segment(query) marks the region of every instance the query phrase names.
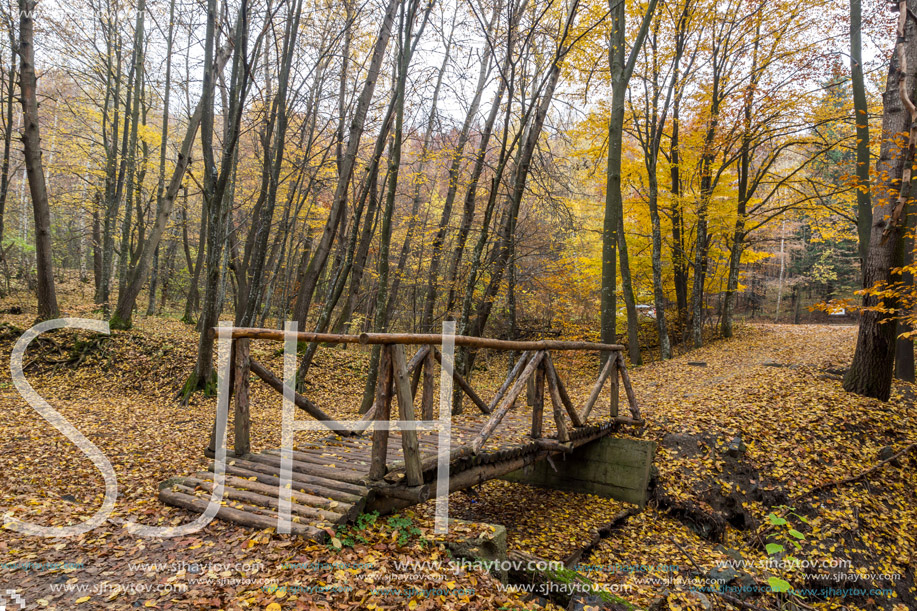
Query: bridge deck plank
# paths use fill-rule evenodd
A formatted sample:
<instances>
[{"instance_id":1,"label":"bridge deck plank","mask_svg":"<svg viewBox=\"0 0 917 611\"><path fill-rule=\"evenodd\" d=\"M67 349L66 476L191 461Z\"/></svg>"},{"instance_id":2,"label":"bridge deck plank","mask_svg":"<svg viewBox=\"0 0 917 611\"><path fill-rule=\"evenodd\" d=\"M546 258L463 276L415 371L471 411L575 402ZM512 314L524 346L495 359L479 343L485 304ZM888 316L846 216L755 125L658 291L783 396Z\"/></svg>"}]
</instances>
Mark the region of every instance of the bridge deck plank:
<instances>
[{"instance_id":1,"label":"bridge deck plank","mask_svg":"<svg viewBox=\"0 0 917 611\"><path fill-rule=\"evenodd\" d=\"M294 520L293 533L321 541L325 540L333 526L351 521L366 508L375 507L388 511L410 505L409 494L399 500L381 497L382 493L369 479L372 437L369 431L360 437L341 437L333 434L321 440L300 444L293 452L291 514ZM280 449L268 448L239 457L230 454L227 458L224 504L216 518L246 526L260 528L277 525L281 458ZM450 462L450 488L459 489L498 476L503 471L540 460L551 453L543 442L539 445L529 434L531 427L531 411L520 402L507 415L478 455L455 456ZM198 512L203 511L214 489L214 462L210 461L207 469L183 478L175 478L160 490L160 499L167 504ZM419 454L423 465L425 485L435 486L439 430L418 430ZM403 469L398 469L404 458L400 432L391 430L386 461L390 471L386 481L388 492L393 487L407 489ZM471 443L488 417L482 414L464 415L452 425L452 450ZM611 421L569 429L569 437L574 446L611 433L615 428ZM542 439L557 439L556 427L551 418L545 418Z\"/></svg>"}]
</instances>

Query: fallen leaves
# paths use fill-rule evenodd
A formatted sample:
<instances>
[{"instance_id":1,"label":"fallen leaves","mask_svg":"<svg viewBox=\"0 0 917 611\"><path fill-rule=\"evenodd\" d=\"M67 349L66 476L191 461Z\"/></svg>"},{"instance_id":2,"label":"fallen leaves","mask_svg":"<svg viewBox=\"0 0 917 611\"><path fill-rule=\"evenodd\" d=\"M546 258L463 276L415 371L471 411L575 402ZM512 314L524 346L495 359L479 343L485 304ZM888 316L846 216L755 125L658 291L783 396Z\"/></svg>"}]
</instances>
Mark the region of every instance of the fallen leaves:
<instances>
[{"instance_id":1,"label":"fallen leaves","mask_svg":"<svg viewBox=\"0 0 917 611\"><path fill-rule=\"evenodd\" d=\"M167 507L155 500L158 482L195 469L212 426L213 400L196 397L185 408L174 403L173 392L190 365L195 340L188 326L160 319L146 319L137 330L117 334L104 349L87 355L80 367L36 365L29 378L40 392L112 459L122 494L110 521L98 529L65 541L25 537L3 529L0 550L5 562L81 563L81 569L21 571L0 567L0 584L26 592L42 608L67 609L74 607L193 609L463 609L534 608L521 594L500 591L492 577L474 572L429 577L410 586L453 591L474 588L474 596L403 597L378 593L399 562L447 559L440 540L433 537L429 506L418 508L413 521L432 544L422 545L416 538L400 546L391 529L370 529L364 543L328 547L266 531L256 532L216 521L192 537L156 540L134 538L121 527L127 519L160 526L190 522L190 513ZM883 403L843 393L838 380L823 373L844 366L852 352L853 332L848 327L745 327L735 341L719 342L674 361L652 364L630 372L650 427L642 438L660 439L667 433L710 436L692 454L661 448L656 459L660 486L676 500L703 505L697 490L712 487L720 496L745 499L753 487L783 489L790 497L861 472L917 437L917 425L909 415L915 394L909 385L897 385L891 402ZM847 557L862 574L911 574L917 542L917 507L914 456L903 456L871 477L814 495L798 510L808 515L800 557L825 560ZM760 531L727 525L721 544L703 539L682 522L652 507L631 518L600 543L582 570L595 582L630 587L625 597L638 606L661 601L671 609L703 608L704 598L672 584L674 578L712 570L738 549L747 561L766 561L765 547L753 539ZM5 407L0 452L0 502L6 515L47 525L71 524L84 520L101 505L102 481L92 463L27 407L10 386L6 369L0 379L0 399ZM509 547L551 560L567 558L621 510L622 503L587 495L537 489L493 480L470 493L451 496L452 517L506 525ZM363 351L328 349L317 354L309 397L339 417L354 417L362 384ZM253 390L253 444L260 448L279 446L279 396L255 383ZM572 356L555 358L574 403L581 404L597 374L595 360ZM258 571L175 572L140 568L143 563L259 563ZM760 474L740 482L731 479L725 451L735 435L743 438L746 460ZM764 586L772 576L798 588L807 584L800 570L752 571L754 580ZM489 389L500 383L506 364L494 361L475 375L475 388ZM368 562L374 567L341 571L303 568L307 562ZM741 508L760 525L772 508L747 498ZM876 597L876 603L892 610L913 587L902 581L892 597ZM807 600L814 608L858 608L857 600ZM71 586L121 585L91 597L88 590L51 590L73 579ZM257 359L277 366L279 360L272 348L255 345ZM454 536L476 536L485 525L455 527ZM304 586L330 588L346 585L350 591L307 591ZM760 606L773 606L777 599L768 594L755 601ZM468 409L456 422L471 422L476 417ZM687 359L706 362L706 368L686 366ZM300 442L322 433L302 433Z\"/></svg>"}]
</instances>

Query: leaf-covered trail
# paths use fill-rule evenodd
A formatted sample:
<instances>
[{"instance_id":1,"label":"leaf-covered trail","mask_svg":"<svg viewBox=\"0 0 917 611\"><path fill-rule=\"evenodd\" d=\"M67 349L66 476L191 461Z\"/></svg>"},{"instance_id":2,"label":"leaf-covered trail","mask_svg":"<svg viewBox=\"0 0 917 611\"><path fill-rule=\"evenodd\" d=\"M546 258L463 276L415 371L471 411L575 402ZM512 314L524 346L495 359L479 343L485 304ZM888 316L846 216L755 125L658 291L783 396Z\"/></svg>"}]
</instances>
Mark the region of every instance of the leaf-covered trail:
<instances>
[{"instance_id":1,"label":"leaf-covered trail","mask_svg":"<svg viewBox=\"0 0 917 611\"><path fill-rule=\"evenodd\" d=\"M855 339L855 327L758 325L743 328L735 340L718 342L665 363L652 363L631 373L649 427L640 437L659 441L655 502L602 542L592 556L578 563L595 581L630 587L625 597L639 605L662 604L666 598L670 608L700 608L727 601L704 588L724 589L736 596L770 609L789 602L824 609L915 609L914 569L917 546L917 481L915 456L906 456L858 482L807 495L816 486L858 474L917 438L912 385L897 383L891 402L883 403L843 392L839 374L849 361ZM609 521L621 504L584 495L526 489L502 482L490 482L474 497L461 497L452 504L461 517L508 524L510 544L550 559L563 559L589 540L589 530ZM803 597L772 593L771 578L790 583ZM765 544L783 545L788 551L768 557ZM770 513L788 524L770 525ZM518 507L533 505L536 518Z\"/></svg>"},{"instance_id":2,"label":"leaf-covered trail","mask_svg":"<svg viewBox=\"0 0 917 611\"><path fill-rule=\"evenodd\" d=\"M638 605L675 609L725 603L718 594L688 592L698 577L729 581L729 588L771 589L768 578L783 579L799 590L833 587L844 592L821 601L812 593L792 600L813 608L913 609L917 486L914 456L906 456L862 480L793 502L800 519L780 507L819 484L859 473L917 437L909 385L897 385L891 402L882 403L843 393L836 371L847 364L855 336L850 327L755 326L742 328L735 340L718 342L668 362L650 364L631 373L649 427L640 438L658 440L656 501L605 539L581 567L594 581L628 589L617 592ZM419 589L444 588L452 594L404 596L378 590L399 561L445 561L443 549L412 538L401 545L396 529L381 520L343 551L217 522L193 536L170 540L142 540L124 532L123 520L165 525L190 521L190 513L161 505L156 499L157 483L197 465L212 421L212 400L195 399L189 407L177 406L171 397L189 366L194 347L187 326L151 318L134 331L119 334L109 346L88 355L80 367L36 368L28 375L34 386L110 457L119 478L121 496L111 521L88 534L68 540L37 539L0 530L0 586L17 588L48 609L92 608L233 609L281 609L446 608L490 609L534 606L523 595L503 593L493 578L479 573L428 571L416 581L397 585ZM83 520L101 504L102 482L95 467L18 398L4 366L0 386L4 415L0 457L0 507L20 518L48 525ZM472 494L453 494L449 508L454 516L507 525L510 547L553 560L566 558L624 506L614 501L493 481ZM338 417L353 413L366 355L356 351L320 350L309 394ZM768 566L764 544L777 542L792 550L790 528L801 535L796 559L829 564L850 563L846 573L861 576L839 581L836 570ZM275 407L254 409L253 440L257 447L277 446L276 395L255 385L255 405ZM577 363L558 364L577 402L595 378L594 363L580 363L583 376L573 376ZM768 592L748 600L759 607L777 608L784 596ZM432 536L425 508L408 515L424 536ZM719 563L740 560L748 566L706 574ZM889 593L853 594L854 588L890 588ZM259 358L277 364L276 352L260 347ZM5 362L14 339L9 334L1 342ZM767 527L770 512L789 524Z\"/></svg>"}]
</instances>

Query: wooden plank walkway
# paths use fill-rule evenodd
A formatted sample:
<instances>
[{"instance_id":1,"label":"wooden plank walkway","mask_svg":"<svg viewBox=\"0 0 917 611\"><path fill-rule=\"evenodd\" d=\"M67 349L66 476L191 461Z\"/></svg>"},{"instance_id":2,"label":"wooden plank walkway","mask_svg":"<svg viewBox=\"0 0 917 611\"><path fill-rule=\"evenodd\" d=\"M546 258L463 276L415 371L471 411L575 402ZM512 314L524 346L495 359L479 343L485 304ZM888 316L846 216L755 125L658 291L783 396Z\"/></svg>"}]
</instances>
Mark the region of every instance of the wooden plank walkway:
<instances>
[{"instance_id":1,"label":"wooden plank walkway","mask_svg":"<svg viewBox=\"0 0 917 611\"><path fill-rule=\"evenodd\" d=\"M413 505L436 489L438 431L418 431L422 462L431 466L424 470L424 490L419 493L407 485L403 472L396 467L404 461L400 432L393 431L389 438L387 462L393 465L383 487L369 479L372 445L371 434L355 437L330 436L322 440L297 446L293 454L292 533L324 542L327 528L352 521L362 512L376 509L386 512ZM256 528L277 527L280 480L280 449L269 449L261 452L227 457L224 502L216 518ZM531 426L527 408L521 407L507 415L496 432L494 442L478 454L454 458L450 462L450 492L474 486L552 455L565 453L544 443L557 435L549 428L541 440L535 440L524 433ZM204 510L214 487L213 460L190 476L170 479L160 490L159 499L167 504L199 512ZM615 429L614 421L574 428L569 434L569 448L575 447L609 434ZM452 447L466 446L478 433L484 418L452 426Z\"/></svg>"},{"instance_id":2,"label":"wooden plank walkway","mask_svg":"<svg viewBox=\"0 0 917 611\"><path fill-rule=\"evenodd\" d=\"M292 465L291 500L292 533L323 541L334 526L354 520L363 510L387 513L428 500L438 483L439 430L365 431L373 422L416 421L415 398L421 395L420 420L431 421L434 417L434 367L444 359L436 347L445 341L470 348L523 352L488 404L457 371L450 372L454 382L481 414L452 418L449 457L449 491L453 492L485 482L553 455L564 456L576 447L611 433L618 424L643 425L619 345L571 341L509 341L474 337L421 334L362 334L358 336L298 333L289 338L320 343L381 344L375 401L361 422L362 435L353 436L335 426L331 417L307 398L293 391L294 405L342 436L334 435L295 448ZM273 329L217 328L221 353L229 358L229 399L234 407L233 432L234 453L227 459L223 501L215 517L255 528L278 527L281 457L279 449L251 452L250 381L253 373L277 393L285 389L282 381L250 356L251 340L283 341L289 336ZM588 350L605 352L608 356L586 402L579 408L572 403L551 358L550 350ZM214 461L189 476L170 479L159 488L162 502L201 513L205 511L215 488ZM610 389L607 416L588 421L607 381ZM632 418L618 416L619 384L625 389ZM420 346L409 361L404 346ZM213 456L216 435L214 430L207 456ZM396 414L391 413L394 398L399 406Z\"/></svg>"}]
</instances>

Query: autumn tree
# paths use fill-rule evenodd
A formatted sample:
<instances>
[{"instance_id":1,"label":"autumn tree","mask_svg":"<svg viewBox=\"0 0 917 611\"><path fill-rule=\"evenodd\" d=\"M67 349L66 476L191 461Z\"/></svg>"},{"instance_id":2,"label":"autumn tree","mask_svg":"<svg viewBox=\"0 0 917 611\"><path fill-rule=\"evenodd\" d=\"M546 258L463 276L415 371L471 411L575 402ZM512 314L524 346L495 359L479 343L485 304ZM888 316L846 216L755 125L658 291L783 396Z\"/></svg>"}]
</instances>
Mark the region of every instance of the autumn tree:
<instances>
[{"instance_id":1,"label":"autumn tree","mask_svg":"<svg viewBox=\"0 0 917 611\"><path fill-rule=\"evenodd\" d=\"M650 0L643 13L640 29L628 52L625 38L626 30L626 14L625 3L609 0L611 22L608 52L611 75L612 96L608 126L608 146L605 213L602 245L601 334L602 342L616 343L616 317L617 249L621 248L621 270L623 276L629 276L629 268L626 262L626 239L623 234L623 202L621 186L622 143L624 126L626 91L638 57L648 33L657 2ZM628 319L628 346L631 359L637 365L640 361L639 341L637 335L637 316L632 293L627 285Z\"/></svg>"},{"instance_id":2,"label":"autumn tree","mask_svg":"<svg viewBox=\"0 0 917 611\"><path fill-rule=\"evenodd\" d=\"M917 79L917 22L909 17L917 8L917 1L902 1L899 6L897 41L889 67L883 101L882 142L876 169L873 196L872 225L864 278L866 288L889 284L893 268L900 267L904 261L901 243L904 233L906 213L912 182L912 168L917 137L917 112L911 98ZM889 309L895 306L895 296L867 292L863 299L863 309L860 314L856 351L843 383L845 391L885 400L890 396L895 344L895 329Z\"/></svg>"}]
</instances>

